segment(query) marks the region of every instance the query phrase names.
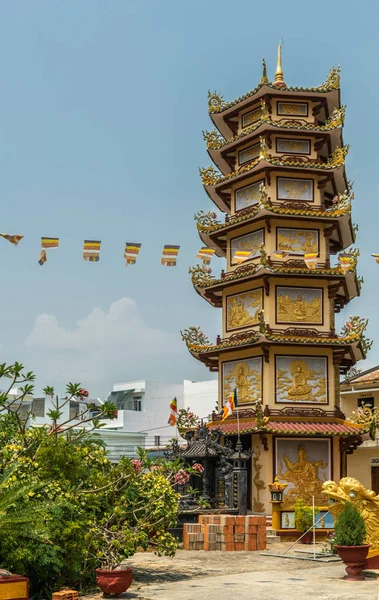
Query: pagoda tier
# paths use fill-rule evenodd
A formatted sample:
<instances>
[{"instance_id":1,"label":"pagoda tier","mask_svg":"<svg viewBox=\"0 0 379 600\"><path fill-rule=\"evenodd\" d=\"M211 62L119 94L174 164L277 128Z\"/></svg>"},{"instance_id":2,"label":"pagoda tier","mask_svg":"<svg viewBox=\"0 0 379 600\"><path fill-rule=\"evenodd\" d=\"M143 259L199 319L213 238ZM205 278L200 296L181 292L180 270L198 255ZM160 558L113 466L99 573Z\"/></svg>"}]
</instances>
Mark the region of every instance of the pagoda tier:
<instances>
[{"instance_id":1,"label":"pagoda tier","mask_svg":"<svg viewBox=\"0 0 379 600\"><path fill-rule=\"evenodd\" d=\"M286 140L294 140L311 141L321 160L339 148L343 146L342 131L343 114L344 109L336 111L331 122L323 126L318 126L310 124L304 125L276 122L266 118L261 119L257 124L248 128L240 134L228 140L219 137L215 131L202 133L207 143L207 149L209 156L224 176L234 171L242 158L242 165L245 157L251 158L254 153L259 154L260 137L264 136L270 150L278 148L277 140L285 133Z\"/></svg>"},{"instance_id":2,"label":"pagoda tier","mask_svg":"<svg viewBox=\"0 0 379 600\"><path fill-rule=\"evenodd\" d=\"M364 337L364 331L367 324L365 320L355 317L353 322L346 325L339 336L333 331L320 331L315 328L305 328L289 327L285 329L274 329L261 321L258 326L258 330L248 331L235 333L224 338L218 337L215 344L211 344L206 336L197 328L191 328L182 334L187 343L187 347L192 355L203 363L213 372L219 371L219 361L222 355L227 355L236 350L245 352L255 348L259 352L253 354L255 358L264 357L264 362L269 363L275 358L275 353L283 351L281 347L291 346L295 354L304 354L304 350L299 350L298 346L306 346L308 350L322 347L331 351L330 355L333 359L333 364L338 364L343 375L359 360L366 357L367 350L371 343Z\"/></svg>"},{"instance_id":3,"label":"pagoda tier","mask_svg":"<svg viewBox=\"0 0 379 600\"><path fill-rule=\"evenodd\" d=\"M216 220L211 213L198 212L195 216L200 237L204 244L215 249L217 256L226 257L228 239L233 238L233 232L240 230L243 226L248 227L253 223L266 229L269 234L276 221L293 223L295 218L304 223L314 222L314 225L322 223L324 236L330 238L330 252L333 254L351 245L356 240L351 220L351 196L343 194L327 209L323 206L312 207L300 202L273 202L262 193L257 204L246 208L239 211L232 216L226 215L224 223Z\"/></svg>"},{"instance_id":4,"label":"pagoda tier","mask_svg":"<svg viewBox=\"0 0 379 600\"><path fill-rule=\"evenodd\" d=\"M265 289L265 296L269 296L271 288L290 279L298 285L306 286L315 281L324 282L324 286L327 291L328 298L334 300L334 312L339 312L349 302L360 294L361 283L354 269L344 274L339 266L331 268L329 264L319 264L317 269L311 272L302 261L291 260L286 262L272 261L268 258L269 266L264 266L260 264L245 264L228 273L223 271L220 278L212 277L210 268L196 267L192 269L192 282L197 293L215 307L222 307L227 300L229 291L238 285L244 287L248 286L255 289Z\"/></svg>"},{"instance_id":5,"label":"pagoda tier","mask_svg":"<svg viewBox=\"0 0 379 600\"><path fill-rule=\"evenodd\" d=\"M205 190L209 197L222 212L233 213L232 200L237 190L256 183L264 183L269 197L274 195L271 191L271 184L274 192L277 177L287 178L301 178L314 179L315 188L323 191L324 196L332 198L338 194L342 194L349 186L345 173L344 160L348 147L336 150L326 163L319 160L304 162L301 157L287 158L275 156L271 156L266 152L246 165L224 176L219 174L211 167L200 171ZM276 177L271 176L275 170Z\"/></svg>"},{"instance_id":6,"label":"pagoda tier","mask_svg":"<svg viewBox=\"0 0 379 600\"><path fill-rule=\"evenodd\" d=\"M336 107L340 107L340 84L339 69L332 68L326 81L318 87L309 88L295 87L283 87L263 81L255 89L234 101L226 103L218 93L208 93L210 117L216 127L224 137L228 138L237 134L239 127L239 118L242 113L248 113L259 109L261 100L272 102L272 100L289 102L294 100L298 101L303 98L312 103L312 117L326 121ZM305 115L297 115L298 119ZM254 118L253 114L250 118Z\"/></svg>"}]
</instances>

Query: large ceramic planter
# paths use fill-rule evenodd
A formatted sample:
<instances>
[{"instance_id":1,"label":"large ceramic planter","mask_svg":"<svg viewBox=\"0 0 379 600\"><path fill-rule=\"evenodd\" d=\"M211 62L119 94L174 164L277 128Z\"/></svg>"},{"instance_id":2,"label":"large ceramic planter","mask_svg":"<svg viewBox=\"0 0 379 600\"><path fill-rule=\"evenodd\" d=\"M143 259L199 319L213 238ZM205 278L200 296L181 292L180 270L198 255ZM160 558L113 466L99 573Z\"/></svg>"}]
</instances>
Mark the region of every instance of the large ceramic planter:
<instances>
[{"instance_id":1,"label":"large ceramic planter","mask_svg":"<svg viewBox=\"0 0 379 600\"><path fill-rule=\"evenodd\" d=\"M368 552L371 545L369 543L365 545L355 546L344 546L336 545L335 547L339 556L346 566L346 571L347 575L343 576L345 580L361 581L365 579L361 572L365 568L365 564Z\"/></svg>"},{"instance_id":2,"label":"large ceramic planter","mask_svg":"<svg viewBox=\"0 0 379 600\"><path fill-rule=\"evenodd\" d=\"M98 585L103 593L104 597L108 597L111 593L117 596L121 596L130 586L132 582L132 568L125 569L112 571L103 569L96 569L97 578L96 579Z\"/></svg>"}]
</instances>

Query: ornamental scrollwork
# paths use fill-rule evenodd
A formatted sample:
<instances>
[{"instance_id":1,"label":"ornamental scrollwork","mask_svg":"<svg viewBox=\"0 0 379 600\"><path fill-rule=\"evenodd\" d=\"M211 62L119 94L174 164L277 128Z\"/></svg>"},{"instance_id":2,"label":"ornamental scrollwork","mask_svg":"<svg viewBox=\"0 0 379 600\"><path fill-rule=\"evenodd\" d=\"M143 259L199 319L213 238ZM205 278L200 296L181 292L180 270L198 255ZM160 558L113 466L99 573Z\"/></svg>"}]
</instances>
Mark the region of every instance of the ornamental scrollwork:
<instances>
[{"instance_id":1,"label":"ornamental scrollwork","mask_svg":"<svg viewBox=\"0 0 379 600\"><path fill-rule=\"evenodd\" d=\"M194 285L199 284L207 283L216 278L212 274L212 268L202 265L197 265L189 268L189 272L191 275L192 281Z\"/></svg>"},{"instance_id":2,"label":"ornamental scrollwork","mask_svg":"<svg viewBox=\"0 0 379 600\"><path fill-rule=\"evenodd\" d=\"M350 146L346 145L342 147L337 147L334 151L330 156L328 160L328 165L333 167L336 166L343 165L345 161L345 158L348 153Z\"/></svg>"},{"instance_id":3,"label":"ornamental scrollwork","mask_svg":"<svg viewBox=\"0 0 379 600\"><path fill-rule=\"evenodd\" d=\"M207 168L199 168L199 171L202 181L204 185L215 185L218 181L220 175L213 166L214 165L212 165Z\"/></svg>"},{"instance_id":4,"label":"ornamental scrollwork","mask_svg":"<svg viewBox=\"0 0 379 600\"><path fill-rule=\"evenodd\" d=\"M341 71L340 66L336 66L338 67L332 67L328 75L326 80L320 87L320 89L329 89L327 90L335 89L339 89L340 85L340 73Z\"/></svg>"},{"instance_id":5,"label":"ornamental scrollwork","mask_svg":"<svg viewBox=\"0 0 379 600\"><path fill-rule=\"evenodd\" d=\"M220 148L224 142L224 138L215 130L211 130L213 131L202 131L203 136L203 140L206 142L207 148L216 149Z\"/></svg>"},{"instance_id":6,"label":"ornamental scrollwork","mask_svg":"<svg viewBox=\"0 0 379 600\"><path fill-rule=\"evenodd\" d=\"M271 120L271 116L270 116L266 101L262 99L261 99L260 103L261 111L261 120L265 120L266 121Z\"/></svg>"},{"instance_id":7,"label":"ornamental scrollwork","mask_svg":"<svg viewBox=\"0 0 379 600\"><path fill-rule=\"evenodd\" d=\"M209 112L216 112L220 110L224 107L225 104L222 95L218 92L216 91L212 92L208 89L208 102Z\"/></svg>"},{"instance_id":8,"label":"ornamental scrollwork","mask_svg":"<svg viewBox=\"0 0 379 600\"><path fill-rule=\"evenodd\" d=\"M260 136L260 154L259 158L262 159L266 159L270 157L266 138L264 136Z\"/></svg>"},{"instance_id":9,"label":"ornamental scrollwork","mask_svg":"<svg viewBox=\"0 0 379 600\"><path fill-rule=\"evenodd\" d=\"M198 327L192 326L180 332L183 342L184 340L187 346L192 345L205 346L210 344L209 338L205 335L203 331Z\"/></svg>"},{"instance_id":10,"label":"ornamental scrollwork","mask_svg":"<svg viewBox=\"0 0 379 600\"><path fill-rule=\"evenodd\" d=\"M257 428L262 429L266 426L269 421L269 417L268 417L264 415L264 411L262 403L263 402L259 400L256 404L256 414L255 412L256 426Z\"/></svg>"},{"instance_id":11,"label":"ornamental scrollwork","mask_svg":"<svg viewBox=\"0 0 379 600\"><path fill-rule=\"evenodd\" d=\"M264 267L269 267L270 265L268 257L264 244L261 244L259 248L260 256L260 264Z\"/></svg>"},{"instance_id":12,"label":"ornamental scrollwork","mask_svg":"<svg viewBox=\"0 0 379 600\"><path fill-rule=\"evenodd\" d=\"M344 124L345 117L346 111L346 105L342 105L339 109L335 108L333 110L331 114L325 123L326 128L330 127L334 127L343 126Z\"/></svg>"},{"instance_id":13,"label":"ornamental scrollwork","mask_svg":"<svg viewBox=\"0 0 379 600\"><path fill-rule=\"evenodd\" d=\"M365 354L372 348L373 341L366 337L363 333L367 330L368 320L362 317L356 316L349 316L349 319L346 323L342 328L341 333L342 336L347 337L355 336L360 338L364 354Z\"/></svg>"},{"instance_id":14,"label":"ornamental scrollwork","mask_svg":"<svg viewBox=\"0 0 379 600\"><path fill-rule=\"evenodd\" d=\"M221 224L217 221L217 216L215 212L211 211L206 212L206 213L202 210L201 210L194 214L194 219L197 223L198 226L205 227L210 227L217 224Z\"/></svg>"},{"instance_id":15,"label":"ornamental scrollwork","mask_svg":"<svg viewBox=\"0 0 379 600\"><path fill-rule=\"evenodd\" d=\"M258 314L258 324L259 332L261 335L265 335L270 333L270 329L268 325L266 323L264 317L264 310L260 310Z\"/></svg>"},{"instance_id":16,"label":"ornamental scrollwork","mask_svg":"<svg viewBox=\"0 0 379 600\"><path fill-rule=\"evenodd\" d=\"M377 406L372 408L370 406L362 404L364 406L360 406L357 410L352 412L350 419L353 422L363 426L369 431L370 436L373 441L376 437L376 432L379 427L379 414Z\"/></svg>"}]
</instances>

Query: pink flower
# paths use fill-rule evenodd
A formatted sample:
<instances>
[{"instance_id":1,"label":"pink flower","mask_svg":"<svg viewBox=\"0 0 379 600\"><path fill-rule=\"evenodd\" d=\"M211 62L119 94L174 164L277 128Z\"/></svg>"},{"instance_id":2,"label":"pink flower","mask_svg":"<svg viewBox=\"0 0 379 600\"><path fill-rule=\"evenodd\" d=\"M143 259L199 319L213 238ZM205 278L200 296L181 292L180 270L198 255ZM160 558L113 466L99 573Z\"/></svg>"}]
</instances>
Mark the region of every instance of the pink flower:
<instances>
[{"instance_id":1,"label":"pink flower","mask_svg":"<svg viewBox=\"0 0 379 600\"><path fill-rule=\"evenodd\" d=\"M178 472L174 477L174 483L176 484L183 485L187 484L190 478L188 474L183 470L182 469L178 471Z\"/></svg>"},{"instance_id":2,"label":"pink flower","mask_svg":"<svg viewBox=\"0 0 379 600\"><path fill-rule=\"evenodd\" d=\"M142 462L140 460L136 459L132 459L131 462L133 466L136 473L139 473L142 467Z\"/></svg>"},{"instance_id":3,"label":"pink flower","mask_svg":"<svg viewBox=\"0 0 379 600\"><path fill-rule=\"evenodd\" d=\"M151 471L158 471L162 469L162 466L160 465L154 465L151 467Z\"/></svg>"},{"instance_id":4,"label":"pink flower","mask_svg":"<svg viewBox=\"0 0 379 600\"><path fill-rule=\"evenodd\" d=\"M83 397L87 397L89 396L89 392L85 389L84 388L80 388L78 394L79 396Z\"/></svg>"},{"instance_id":5,"label":"pink flower","mask_svg":"<svg viewBox=\"0 0 379 600\"><path fill-rule=\"evenodd\" d=\"M204 471L204 467L199 463L194 463L192 466L192 468L200 474L202 474Z\"/></svg>"}]
</instances>

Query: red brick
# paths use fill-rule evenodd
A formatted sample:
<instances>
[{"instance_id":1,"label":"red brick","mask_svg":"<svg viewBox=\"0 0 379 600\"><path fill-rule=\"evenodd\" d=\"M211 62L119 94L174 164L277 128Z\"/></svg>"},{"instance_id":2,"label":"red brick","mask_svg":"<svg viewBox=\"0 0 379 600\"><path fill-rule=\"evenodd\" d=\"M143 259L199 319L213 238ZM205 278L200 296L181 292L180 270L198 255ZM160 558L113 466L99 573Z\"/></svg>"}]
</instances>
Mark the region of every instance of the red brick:
<instances>
[{"instance_id":1,"label":"red brick","mask_svg":"<svg viewBox=\"0 0 379 600\"><path fill-rule=\"evenodd\" d=\"M248 533L250 534L254 534L258 533L258 525L254 525L250 524L248 526Z\"/></svg>"},{"instance_id":2,"label":"red brick","mask_svg":"<svg viewBox=\"0 0 379 600\"><path fill-rule=\"evenodd\" d=\"M234 551L235 549L234 541L233 543L229 542L226 542L225 545L225 550L228 551Z\"/></svg>"},{"instance_id":3,"label":"red brick","mask_svg":"<svg viewBox=\"0 0 379 600\"><path fill-rule=\"evenodd\" d=\"M266 517L264 516L257 516L256 519L257 524L266 526Z\"/></svg>"},{"instance_id":4,"label":"red brick","mask_svg":"<svg viewBox=\"0 0 379 600\"><path fill-rule=\"evenodd\" d=\"M257 550L257 545L258 547L257 540L255 537L252 536L248 538L247 543L247 550L249 551L253 551Z\"/></svg>"},{"instance_id":5,"label":"red brick","mask_svg":"<svg viewBox=\"0 0 379 600\"><path fill-rule=\"evenodd\" d=\"M240 525L244 526L245 524L245 516L236 516L235 521L236 525Z\"/></svg>"},{"instance_id":6,"label":"red brick","mask_svg":"<svg viewBox=\"0 0 379 600\"><path fill-rule=\"evenodd\" d=\"M259 551L264 550L266 550L266 543L264 542L259 542L258 544L258 548L257 548Z\"/></svg>"},{"instance_id":7,"label":"red brick","mask_svg":"<svg viewBox=\"0 0 379 600\"><path fill-rule=\"evenodd\" d=\"M243 534L245 533L245 529L244 525L236 525L234 529L234 532L237 534Z\"/></svg>"},{"instance_id":8,"label":"red brick","mask_svg":"<svg viewBox=\"0 0 379 600\"><path fill-rule=\"evenodd\" d=\"M223 537L225 537L225 543L234 543L234 534L227 534Z\"/></svg>"},{"instance_id":9,"label":"red brick","mask_svg":"<svg viewBox=\"0 0 379 600\"><path fill-rule=\"evenodd\" d=\"M236 542L235 545L235 551L244 551L245 549L245 543L243 542Z\"/></svg>"},{"instance_id":10,"label":"red brick","mask_svg":"<svg viewBox=\"0 0 379 600\"><path fill-rule=\"evenodd\" d=\"M233 516L226 516L225 521L225 525L228 526L234 526L235 522L235 517Z\"/></svg>"}]
</instances>

